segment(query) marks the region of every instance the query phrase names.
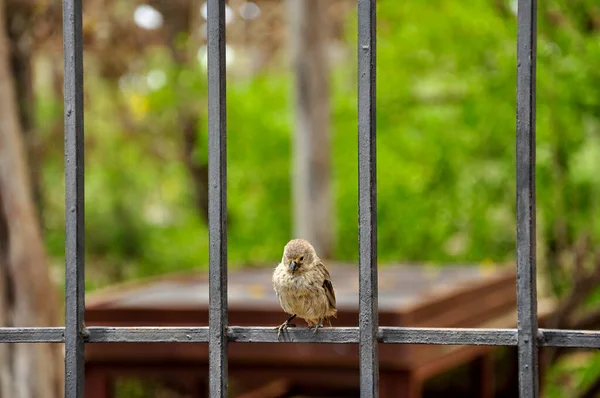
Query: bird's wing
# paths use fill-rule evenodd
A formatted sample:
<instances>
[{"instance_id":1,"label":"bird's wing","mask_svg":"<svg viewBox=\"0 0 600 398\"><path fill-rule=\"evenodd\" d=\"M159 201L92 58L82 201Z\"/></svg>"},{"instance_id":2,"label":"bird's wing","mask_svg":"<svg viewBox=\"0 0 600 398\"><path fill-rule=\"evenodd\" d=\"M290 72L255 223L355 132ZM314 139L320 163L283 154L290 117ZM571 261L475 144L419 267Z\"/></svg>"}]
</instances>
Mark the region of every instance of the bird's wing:
<instances>
[{"instance_id":1,"label":"bird's wing","mask_svg":"<svg viewBox=\"0 0 600 398\"><path fill-rule=\"evenodd\" d=\"M328 300L330 304L333 309L336 309L336 299L335 294L332 283L331 281L326 279L323 284Z\"/></svg>"},{"instance_id":2,"label":"bird's wing","mask_svg":"<svg viewBox=\"0 0 600 398\"><path fill-rule=\"evenodd\" d=\"M322 263L318 263L317 267L321 269L324 275L323 287L325 291L327 297L330 304L333 309L336 309L336 299L330 275L327 269Z\"/></svg>"}]
</instances>

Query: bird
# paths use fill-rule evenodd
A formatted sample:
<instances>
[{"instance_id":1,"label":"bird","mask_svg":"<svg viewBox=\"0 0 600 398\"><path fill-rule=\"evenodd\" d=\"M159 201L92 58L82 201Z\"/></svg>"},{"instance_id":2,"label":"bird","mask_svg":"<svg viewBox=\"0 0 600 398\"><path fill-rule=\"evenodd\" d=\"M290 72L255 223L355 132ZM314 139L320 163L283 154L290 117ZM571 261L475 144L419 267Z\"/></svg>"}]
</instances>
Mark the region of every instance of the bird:
<instances>
[{"instance_id":1,"label":"bird","mask_svg":"<svg viewBox=\"0 0 600 398\"><path fill-rule=\"evenodd\" d=\"M314 328L314 335L326 320L331 327L331 317L337 317L336 298L329 271L318 256L313 246L307 241L303 239L292 239L284 247L282 260L275 268L272 279L274 289L282 309L291 316L283 323L276 328L278 340L281 334L289 327L296 327L289 323L297 316L305 320L309 328Z\"/></svg>"}]
</instances>

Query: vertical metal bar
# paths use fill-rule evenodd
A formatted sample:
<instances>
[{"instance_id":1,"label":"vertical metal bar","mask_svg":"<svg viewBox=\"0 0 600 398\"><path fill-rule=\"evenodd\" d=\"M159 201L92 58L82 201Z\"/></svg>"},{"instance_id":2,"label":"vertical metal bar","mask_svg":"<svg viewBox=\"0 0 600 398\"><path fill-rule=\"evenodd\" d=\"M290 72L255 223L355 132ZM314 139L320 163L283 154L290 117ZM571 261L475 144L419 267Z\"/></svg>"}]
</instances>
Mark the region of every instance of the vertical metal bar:
<instances>
[{"instance_id":1,"label":"vertical metal bar","mask_svg":"<svg viewBox=\"0 0 600 398\"><path fill-rule=\"evenodd\" d=\"M207 22L208 40L208 103L209 153L209 247L210 254L209 289L210 312L209 317L209 369L210 375L209 388L211 397L228 397L228 387L227 335L226 330L228 322L227 293L227 211L226 176L226 76L225 53L225 0L208 0L208 18Z\"/></svg>"},{"instance_id":2,"label":"vertical metal bar","mask_svg":"<svg viewBox=\"0 0 600 398\"><path fill-rule=\"evenodd\" d=\"M536 212L535 157L536 89L536 44L537 0L518 0L517 86L517 138L516 142L517 162L517 290L518 314L518 340L519 396L523 398L539 397L537 332L538 331L537 310L536 267Z\"/></svg>"},{"instance_id":3,"label":"vertical metal bar","mask_svg":"<svg viewBox=\"0 0 600 398\"><path fill-rule=\"evenodd\" d=\"M66 296L65 337L65 398L79 398L84 396L84 313L85 309L84 264L84 132L83 95L83 53L82 30L82 0L63 0L64 99L65 151L65 204Z\"/></svg>"},{"instance_id":4,"label":"vertical metal bar","mask_svg":"<svg viewBox=\"0 0 600 398\"><path fill-rule=\"evenodd\" d=\"M359 316L360 384L360 397L377 397L379 387L378 342L377 338L378 324L377 247L377 212L376 189L376 27L376 9L375 0L358 0L358 122L359 228Z\"/></svg>"}]
</instances>

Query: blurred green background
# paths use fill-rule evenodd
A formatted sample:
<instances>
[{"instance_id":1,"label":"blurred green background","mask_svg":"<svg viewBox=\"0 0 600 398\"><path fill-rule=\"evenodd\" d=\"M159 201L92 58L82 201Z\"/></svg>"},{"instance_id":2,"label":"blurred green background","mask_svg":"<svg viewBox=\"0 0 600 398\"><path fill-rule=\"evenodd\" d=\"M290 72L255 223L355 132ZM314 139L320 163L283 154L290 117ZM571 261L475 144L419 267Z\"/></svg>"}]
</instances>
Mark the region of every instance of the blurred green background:
<instances>
[{"instance_id":1,"label":"blurred green background","mask_svg":"<svg viewBox=\"0 0 600 398\"><path fill-rule=\"evenodd\" d=\"M495 2L478 0L464 4L455 1L399 2L378 0L377 105L379 256L381 261L473 262L514 260L515 253L515 147L516 21L508 3L503 13ZM196 207L187 171L179 156L181 136L177 110L199 113L198 137L193 156L201 160L207 158L206 75L201 63L176 63L163 45L147 49L132 72L116 83L99 75L94 53L86 53L85 96L86 158L86 230L89 268L101 263L119 269L119 279L173 270L203 267L207 264L207 229ZM599 237L600 226L592 222L596 216L600 178L594 162L600 152L600 41L596 30L587 30L583 10L598 16L596 3L550 1L540 5L537 112L537 184L539 245L543 252L555 238L557 225L563 223L570 243L585 229ZM287 68L272 68L250 77L227 77L228 143L229 259L231 266L276 263L291 232L290 161L293 116L291 74ZM352 9L345 24L345 58L332 67L332 147L335 208L336 260L357 260L357 155L355 13ZM44 79L39 79L36 121L43 139L43 216L48 250L60 264L64 249L63 141L45 127L62 122L62 99L44 88ZM561 14L561 22L549 21L552 12ZM125 113L135 124L134 128L123 122Z\"/></svg>"}]
</instances>

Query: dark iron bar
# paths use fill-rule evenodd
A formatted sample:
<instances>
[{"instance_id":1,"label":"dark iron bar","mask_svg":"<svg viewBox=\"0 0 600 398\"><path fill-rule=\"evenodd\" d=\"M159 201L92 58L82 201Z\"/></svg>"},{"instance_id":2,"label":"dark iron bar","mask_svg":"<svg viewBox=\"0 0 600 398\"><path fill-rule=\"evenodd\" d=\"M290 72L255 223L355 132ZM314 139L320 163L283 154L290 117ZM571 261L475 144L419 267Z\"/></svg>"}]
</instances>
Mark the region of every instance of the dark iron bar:
<instances>
[{"instance_id":1,"label":"dark iron bar","mask_svg":"<svg viewBox=\"0 0 600 398\"><path fill-rule=\"evenodd\" d=\"M227 296L227 202L226 179L226 75L225 52L225 0L208 0L207 34L208 60L208 126L209 132L208 145L209 167L209 365L209 391L211 397L228 397L227 327L228 321Z\"/></svg>"},{"instance_id":2,"label":"dark iron bar","mask_svg":"<svg viewBox=\"0 0 600 398\"><path fill-rule=\"evenodd\" d=\"M377 397L379 382L378 345L377 337L378 327L377 230L376 171L376 9L375 0L358 0L358 131L359 229L359 319L360 385L360 397Z\"/></svg>"},{"instance_id":3,"label":"dark iron bar","mask_svg":"<svg viewBox=\"0 0 600 398\"><path fill-rule=\"evenodd\" d=\"M380 327L377 334L378 342L386 344L469 345L506 346L518 346L517 329L451 328L419 328L397 327ZM129 342L168 343L207 343L209 338L209 328L205 326L198 327L88 327L85 342L90 343L125 343ZM600 331L539 329L537 338L539 346L554 347L585 348L600 348ZM312 343L359 344L359 327L336 327L322 329L316 336L310 331L303 328L290 329L281 342ZM64 343L64 328L60 327L0 327L0 343ZM272 327L234 327L228 327L227 335L229 342L252 343L278 343L277 336Z\"/></svg>"},{"instance_id":4,"label":"dark iron bar","mask_svg":"<svg viewBox=\"0 0 600 398\"><path fill-rule=\"evenodd\" d=\"M430 344L453 345L476 345L499 346L513 346L517 345L517 334L515 329L493 329L471 328L458 328L454 329L440 328L413 328L391 327L380 328L379 334L381 343L394 344Z\"/></svg>"},{"instance_id":5,"label":"dark iron bar","mask_svg":"<svg viewBox=\"0 0 600 398\"><path fill-rule=\"evenodd\" d=\"M579 348L600 348L600 331L567 330L547 329L540 329L538 334L542 333L543 337L540 341L542 346Z\"/></svg>"},{"instance_id":6,"label":"dark iron bar","mask_svg":"<svg viewBox=\"0 0 600 398\"><path fill-rule=\"evenodd\" d=\"M535 166L536 80L536 17L537 5L536 0L518 0L517 72L516 151L517 240L517 292L518 314L518 348L519 394L521 398L539 397L538 365L538 346L536 336L538 332L536 274L536 223Z\"/></svg>"},{"instance_id":7,"label":"dark iron bar","mask_svg":"<svg viewBox=\"0 0 600 398\"><path fill-rule=\"evenodd\" d=\"M517 334L516 329L459 329L425 328L381 327L376 334L376 341L389 344L427 344L450 345L517 345ZM337 327L332 329L326 328L321 331L315 337L309 329L299 328L286 332L281 341L299 343L322 343L355 344L360 342L360 328L354 327ZM254 327L231 327L228 334L231 342L255 342L270 343L277 342L277 335L273 328L264 327L260 328Z\"/></svg>"},{"instance_id":8,"label":"dark iron bar","mask_svg":"<svg viewBox=\"0 0 600 398\"><path fill-rule=\"evenodd\" d=\"M176 342L205 343L209 341L209 327L88 327L89 335L87 342L97 343L108 342L106 343L121 342L153 342L157 343L162 342Z\"/></svg>"},{"instance_id":9,"label":"dark iron bar","mask_svg":"<svg viewBox=\"0 0 600 398\"><path fill-rule=\"evenodd\" d=\"M538 397L539 391L538 368L538 346L536 337L538 332L537 311L536 260L535 245L536 241L535 162L535 103L536 33L536 15L537 5L536 0L519 0L518 9L517 66L517 291L519 354L519 397L524 398Z\"/></svg>"},{"instance_id":10,"label":"dark iron bar","mask_svg":"<svg viewBox=\"0 0 600 398\"><path fill-rule=\"evenodd\" d=\"M65 160L65 219L66 293L65 336L65 397L70 398L84 397L84 367L85 355L84 332L85 291L84 282L84 132L83 95L83 52L82 29L82 0L63 0L64 96Z\"/></svg>"},{"instance_id":11,"label":"dark iron bar","mask_svg":"<svg viewBox=\"0 0 600 398\"><path fill-rule=\"evenodd\" d=\"M0 343L64 343L65 339L64 332L66 328L60 327L0 327Z\"/></svg>"}]
</instances>

